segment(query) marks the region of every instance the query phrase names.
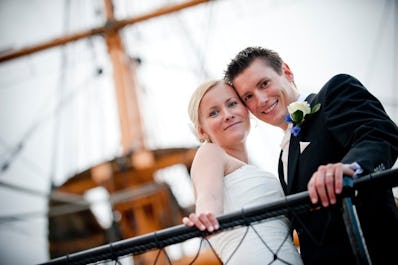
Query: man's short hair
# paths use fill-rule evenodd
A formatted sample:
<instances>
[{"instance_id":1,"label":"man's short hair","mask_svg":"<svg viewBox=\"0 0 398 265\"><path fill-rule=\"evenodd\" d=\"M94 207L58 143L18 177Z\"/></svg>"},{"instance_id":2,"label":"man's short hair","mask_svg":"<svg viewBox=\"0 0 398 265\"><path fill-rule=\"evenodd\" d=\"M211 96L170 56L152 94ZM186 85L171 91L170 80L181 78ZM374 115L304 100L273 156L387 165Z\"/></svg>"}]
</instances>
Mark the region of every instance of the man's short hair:
<instances>
[{"instance_id":1,"label":"man's short hair","mask_svg":"<svg viewBox=\"0 0 398 265\"><path fill-rule=\"evenodd\" d=\"M259 58L263 60L266 64L274 69L278 74L282 74L282 65L283 61L279 55L279 54L272 50L260 47L247 47L236 55L227 66L227 69L224 74L224 79L228 84L232 85L232 81L247 68L248 68L255 59Z\"/></svg>"}]
</instances>

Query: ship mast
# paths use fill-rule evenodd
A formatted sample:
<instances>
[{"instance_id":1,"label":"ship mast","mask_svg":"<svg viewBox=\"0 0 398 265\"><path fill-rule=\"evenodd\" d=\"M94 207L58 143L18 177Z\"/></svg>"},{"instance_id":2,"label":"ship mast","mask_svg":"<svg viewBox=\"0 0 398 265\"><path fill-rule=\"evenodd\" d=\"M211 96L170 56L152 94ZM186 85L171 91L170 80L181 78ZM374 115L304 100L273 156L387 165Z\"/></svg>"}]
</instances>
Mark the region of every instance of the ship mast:
<instances>
[{"instance_id":1,"label":"ship mast","mask_svg":"<svg viewBox=\"0 0 398 265\"><path fill-rule=\"evenodd\" d=\"M103 186L111 195L119 192L131 194L131 199L112 204L114 211L120 213L122 217L118 223L123 239L164 228L165 224L171 224L178 215L179 209L169 195L169 191L165 186L148 184L152 179L155 170L177 163L190 164L194 155L194 148L187 150L166 151L164 156L157 150L148 150L145 141L145 135L144 126L140 110L136 76L137 61L127 55L120 30L129 25L146 20L179 11L186 8L210 1L211 0L192 0L166 7L132 18L117 20L114 15L112 0L104 0L106 15L106 22L104 26L78 32L17 50L0 54L0 63L69 43L74 41L99 35L103 37L106 43L113 70L114 87L118 110L120 129L120 157L129 157L128 167L118 168L120 161L106 161L91 168L70 179L56 190L72 199L74 194L81 194L92 187ZM49 216L49 223L56 227L61 226L68 231L80 231L59 222L73 218L87 218L83 224L88 224L93 229L92 225L88 220L92 220L91 215L85 212L76 212L82 215L64 215L59 218ZM59 235L55 232L53 238L50 238L50 248L60 251L71 251L67 248L73 245L79 247L78 241L85 239L77 238L64 239L63 243L56 240ZM145 253L136 258L139 263L145 261L153 261L155 253ZM98 234L95 234L85 242L86 246L96 246L105 242L97 242ZM55 205L50 200L50 212L55 209L59 201L55 200ZM166 264L167 260L161 259L158 264ZM62 233L59 237L65 237ZM210 261L205 264L212 264Z\"/></svg>"},{"instance_id":2,"label":"ship mast","mask_svg":"<svg viewBox=\"0 0 398 265\"><path fill-rule=\"evenodd\" d=\"M113 73L116 97L119 115L121 138L121 152L123 156L133 149L136 152L146 152L146 146L144 140L144 130L140 112L135 71L135 61L130 59L125 50L122 39L117 28L111 26L106 35L106 43L113 67ZM112 0L105 0L105 7L107 20L107 24L111 25L115 24L115 19L113 9ZM145 162L137 159L136 163L140 166L140 164Z\"/></svg>"},{"instance_id":3,"label":"ship mast","mask_svg":"<svg viewBox=\"0 0 398 265\"><path fill-rule=\"evenodd\" d=\"M0 54L0 63L55 47L79 40L97 35L103 35L105 40L112 63L115 92L117 101L120 129L120 155L123 156L132 151L132 163L137 168L150 167L153 163L153 154L147 150L145 139L145 133L139 103L135 70L137 62L128 56L125 50L119 31L126 26L143 21L172 13L210 1L211 0L192 0L160 8L152 12L131 18L116 20L113 10L113 5L112 0L104 0L107 21L103 26L90 29L57 38L38 44L30 46L14 51L13 50Z\"/></svg>"}]
</instances>

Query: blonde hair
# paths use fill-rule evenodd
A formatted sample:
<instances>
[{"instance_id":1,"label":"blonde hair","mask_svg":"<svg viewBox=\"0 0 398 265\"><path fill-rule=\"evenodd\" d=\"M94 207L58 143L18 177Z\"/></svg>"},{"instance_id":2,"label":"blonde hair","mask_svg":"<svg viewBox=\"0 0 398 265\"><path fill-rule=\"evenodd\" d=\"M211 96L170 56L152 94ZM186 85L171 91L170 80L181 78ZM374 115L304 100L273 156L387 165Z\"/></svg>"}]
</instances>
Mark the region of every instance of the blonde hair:
<instances>
[{"instance_id":1,"label":"blonde hair","mask_svg":"<svg viewBox=\"0 0 398 265\"><path fill-rule=\"evenodd\" d=\"M200 123L199 118L199 107L202 99L205 94L211 89L220 84L224 84L226 83L222 80L218 80L214 79L213 80L209 80L203 83L198 87L196 89L193 93L190 100L188 108L188 113L194 128L196 134L199 140L202 142L206 139L200 139L199 128Z\"/></svg>"}]
</instances>

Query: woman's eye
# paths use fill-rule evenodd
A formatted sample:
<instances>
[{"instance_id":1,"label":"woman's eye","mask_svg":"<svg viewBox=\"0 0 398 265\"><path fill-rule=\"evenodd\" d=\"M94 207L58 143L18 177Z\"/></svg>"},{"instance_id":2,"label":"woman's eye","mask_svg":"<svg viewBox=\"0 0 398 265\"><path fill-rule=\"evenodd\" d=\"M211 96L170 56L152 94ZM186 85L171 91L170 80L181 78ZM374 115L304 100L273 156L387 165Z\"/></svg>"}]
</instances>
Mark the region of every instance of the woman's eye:
<instances>
[{"instance_id":1,"label":"woman's eye","mask_svg":"<svg viewBox=\"0 0 398 265\"><path fill-rule=\"evenodd\" d=\"M217 115L218 111L214 110L209 113L209 117L213 117L213 116Z\"/></svg>"},{"instance_id":2,"label":"woman's eye","mask_svg":"<svg viewBox=\"0 0 398 265\"><path fill-rule=\"evenodd\" d=\"M235 101L233 101L228 104L229 107L233 107L233 106L237 105L237 102Z\"/></svg>"}]
</instances>

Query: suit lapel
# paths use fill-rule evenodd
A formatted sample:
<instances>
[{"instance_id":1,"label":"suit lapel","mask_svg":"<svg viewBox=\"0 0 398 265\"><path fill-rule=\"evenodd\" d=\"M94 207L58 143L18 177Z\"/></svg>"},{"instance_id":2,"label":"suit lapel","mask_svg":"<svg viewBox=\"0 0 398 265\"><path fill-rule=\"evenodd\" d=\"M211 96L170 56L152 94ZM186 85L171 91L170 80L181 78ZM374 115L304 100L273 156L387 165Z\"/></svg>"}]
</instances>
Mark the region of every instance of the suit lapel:
<instances>
[{"instance_id":1,"label":"suit lapel","mask_svg":"<svg viewBox=\"0 0 398 265\"><path fill-rule=\"evenodd\" d=\"M287 194L287 185L285 181L284 174L282 158L282 151L280 152L278 168L278 173L279 179L285 194Z\"/></svg>"},{"instance_id":2,"label":"suit lapel","mask_svg":"<svg viewBox=\"0 0 398 265\"><path fill-rule=\"evenodd\" d=\"M298 162L300 152L299 141L298 137L292 136L290 139L289 147L288 160L288 171L287 169L288 175L287 194L289 194L291 190L293 181L294 178L297 165L297 160Z\"/></svg>"},{"instance_id":3,"label":"suit lapel","mask_svg":"<svg viewBox=\"0 0 398 265\"><path fill-rule=\"evenodd\" d=\"M295 176L298 174L297 169L298 162L300 154L300 144L299 137L300 139L300 134L296 137L292 135L290 139L289 145L288 164L288 171L287 169L288 175L288 181L286 191L288 192L285 194L290 194L293 186L293 181ZM310 103L310 104L312 108L314 98L316 94L310 94L305 100ZM302 132L299 133L303 133L303 128L305 127L302 127Z\"/></svg>"}]
</instances>

